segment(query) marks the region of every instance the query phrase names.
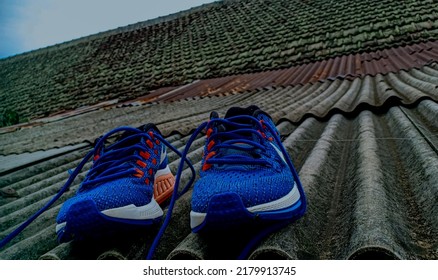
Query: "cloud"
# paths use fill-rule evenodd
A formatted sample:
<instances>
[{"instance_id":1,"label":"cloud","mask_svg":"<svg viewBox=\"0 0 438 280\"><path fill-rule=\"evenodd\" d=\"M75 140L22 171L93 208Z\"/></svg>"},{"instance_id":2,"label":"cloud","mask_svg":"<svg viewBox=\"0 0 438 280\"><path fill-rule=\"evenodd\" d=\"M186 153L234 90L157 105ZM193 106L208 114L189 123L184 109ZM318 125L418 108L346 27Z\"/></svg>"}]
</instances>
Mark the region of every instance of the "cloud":
<instances>
[{"instance_id":1,"label":"cloud","mask_svg":"<svg viewBox=\"0 0 438 280\"><path fill-rule=\"evenodd\" d=\"M131 0L117 1L95 0L40 0L36 1L28 0L19 1L20 5L16 5L7 8L8 17L7 30L1 30L15 48L15 54L55 44L119 27L170 14L206 3L213 2L213 0L189 0L185 1L171 0ZM2 49L3 45L0 49L0 57Z\"/></svg>"},{"instance_id":2,"label":"cloud","mask_svg":"<svg viewBox=\"0 0 438 280\"><path fill-rule=\"evenodd\" d=\"M17 19L16 15L19 8L19 4L14 1L0 1L0 57L8 56L21 50L16 51L17 47L20 43L18 38L15 33L15 23Z\"/></svg>"}]
</instances>

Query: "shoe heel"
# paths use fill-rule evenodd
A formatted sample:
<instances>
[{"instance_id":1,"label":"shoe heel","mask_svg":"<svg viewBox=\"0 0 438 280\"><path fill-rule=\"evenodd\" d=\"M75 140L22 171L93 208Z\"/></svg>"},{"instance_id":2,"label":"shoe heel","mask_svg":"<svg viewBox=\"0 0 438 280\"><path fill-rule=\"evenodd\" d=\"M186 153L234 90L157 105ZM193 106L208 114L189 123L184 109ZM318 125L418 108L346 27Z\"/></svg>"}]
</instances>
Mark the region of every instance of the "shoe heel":
<instances>
[{"instance_id":1,"label":"shoe heel","mask_svg":"<svg viewBox=\"0 0 438 280\"><path fill-rule=\"evenodd\" d=\"M98 239L104 236L108 236L118 232L128 231L140 227L147 227L152 225L161 221L161 217L148 220L129 220L110 217L103 214L98 210L94 201L90 200L84 200L72 205L71 209L67 215L65 226L57 231L57 238L59 242L66 242L71 240Z\"/></svg>"},{"instance_id":2,"label":"shoe heel","mask_svg":"<svg viewBox=\"0 0 438 280\"><path fill-rule=\"evenodd\" d=\"M266 212L254 213L255 214L262 220L268 221L285 220L290 220L291 222L296 220L304 215L305 209L302 204L301 200L299 200L293 205L284 209Z\"/></svg>"},{"instance_id":3,"label":"shoe heel","mask_svg":"<svg viewBox=\"0 0 438 280\"><path fill-rule=\"evenodd\" d=\"M245 207L240 197L235 193L223 193L213 196L210 200L205 219L200 225L192 229L193 232L199 232L200 230L207 231L223 231L232 229L250 223L257 217L248 211Z\"/></svg>"},{"instance_id":4,"label":"shoe heel","mask_svg":"<svg viewBox=\"0 0 438 280\"><path fill-rule=\"evenodd\" d=\"M170 197L171 197L174 189L175 179L174 175L173 175L168 166L167 165L164 169L160 170L158 170L155 176L154 183L154 199L158 202L156 203L161 204L165 201Z\"/></svg>"},{"instance_id":5,"label":"shoe heel","mask_svg":"<svg viewBox=\"0 0 438 280\"><path fill-rule=\"evenodd\" d=\"M232 229L236 229L246 227L257 226L263 224L269 224L283 222L293 222L304 215L305 209L301 200L297 201L294 205L280 210L259 212L249 212L244 205L239 195L235 193L223 193L215 195L211 198L205 217L205 219L200 225L193 228L192 231L196 233L200 231L224 231Z\"/></svg>"}]
</instances>

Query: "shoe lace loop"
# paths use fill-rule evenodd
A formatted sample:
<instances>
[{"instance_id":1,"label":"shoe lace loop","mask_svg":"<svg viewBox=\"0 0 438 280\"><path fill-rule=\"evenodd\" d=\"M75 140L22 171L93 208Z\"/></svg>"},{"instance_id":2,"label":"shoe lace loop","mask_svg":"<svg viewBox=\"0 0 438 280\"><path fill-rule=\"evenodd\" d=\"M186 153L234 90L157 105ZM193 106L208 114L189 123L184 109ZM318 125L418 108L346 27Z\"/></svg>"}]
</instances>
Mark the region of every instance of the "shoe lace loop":
<instances>
[{"instance_id":1,"label":"shoe lace loop","mask_svg":"<svg viewBox=\"0 0 438 280\"><path fill-rule=\"evenodd\" d=\"M208 153L205 159L205 163L203 167L204 171L209 169L213 164L232 165L259 165L270 166L270 163L262 156L266 151L266 147L261 144L266 136L263 131L266 127L257 119L251 116L238 116L225 119L212 119L207 124L207 142L209 143L207 149ZM224 127L230 128L224 132Z\"/></svg>"},{"instance_id":2,"label":"shoe lace loop","mask_svg":"<svg viewBox=\"0 0 438 280\"><path fill-rule=\"evenodd\" d=\"M148 153L145 149L144 145L137 144L131 145L126 144L136 140L136 138L141 138L145 144L152 143L147 146L152 149L154 147L153 142L154 134L144 132L138 129L127 127L120 127L108 133L97 142L94 149L95 153L93 165L81 186L82 189L94 187L102 183L130 175L139 174L137 166L146 167L142 153ZM113 144L106 147L104 145L105 140L112 135L121 131L133 133L135 134L128 136ZM106 151L101 156L100 153L102 150Z\"/></svg>"}]
</instances>

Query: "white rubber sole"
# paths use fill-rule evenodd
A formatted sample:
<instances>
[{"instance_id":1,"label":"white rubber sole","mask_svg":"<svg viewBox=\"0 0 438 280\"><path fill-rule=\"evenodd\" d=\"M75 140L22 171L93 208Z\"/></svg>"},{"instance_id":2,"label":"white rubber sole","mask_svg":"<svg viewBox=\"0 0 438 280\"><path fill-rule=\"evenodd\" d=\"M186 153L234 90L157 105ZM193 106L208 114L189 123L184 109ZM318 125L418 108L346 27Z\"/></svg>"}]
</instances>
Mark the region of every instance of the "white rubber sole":
<instances>
[{"instance_id":1,"label":"white rubber sole","mask_svg":"<svg viewBox=\"0 0 438 280\"><path fill-rule=\"evenodd\" d=\"M283 197L274 201L253 206L246 208L250 213L266 212L279 210L287 208L297 203L300 199L300 194L297 186L295 182L295 184L291 191ZM208 213L203 213L192 211L190 213L190 224L192 229L197 227L203 223Z\"/></svg>"},{"instance_id":2,"label":"white rubber sole","mask_svg":"<svg viewBox=\"0 0 438 280\"><path fill-rule=\"evenodd\" d=\"M100 213L108 217L129 220L135 220L139 221L144 220L152 220L163 216L164 212L153 196L151 200L147 205L140 206L136 206L132 204L116 208L108 209L101 211ZM155 183L157 180L157 178L171 174L172 174L170 169L167 164L166 167L157 171L154 177ZM67 222L63 222L56 225L55 229L57 233L66 227ZM161 153L160 162L160 166L166 158L167 154L165 149L163 146L163 150Z\"/></svg>"},{"instance_id":3,"label":"white rubber sole","mask_svg":"<svg viewBox=\"0 0 438 280\"><path fill-rule=\"evenodd\" d=\"M132 204L121 207L104 210L99 213L109 217L122 219L129 220L151 220L163 216L164 212L156 201L152 198L151 202L146 205L142 206L136 206ZM67 222L64 222L56 225L56 232L58 232L66 226Z\"/></svg>"},{"instance_id":4,"label":"white rubber sole","mask_svg":"<svg viewBox=\"0 0 438 280\"><path fill-rule=\"evenodd\" d=\"M157 170L157 171L154 177L156 179L161 176L163 175L167 175L171 173L171 171L168 165L163 169Z\"/></svg>"}]
</instances>

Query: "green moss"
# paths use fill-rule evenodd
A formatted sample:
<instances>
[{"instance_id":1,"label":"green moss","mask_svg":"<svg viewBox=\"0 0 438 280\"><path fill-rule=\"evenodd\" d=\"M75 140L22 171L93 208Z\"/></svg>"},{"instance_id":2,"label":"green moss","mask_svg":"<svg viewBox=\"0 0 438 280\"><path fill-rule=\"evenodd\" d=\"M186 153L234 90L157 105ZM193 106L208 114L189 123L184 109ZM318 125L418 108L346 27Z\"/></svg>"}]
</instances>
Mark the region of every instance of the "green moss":
<instances>
[{"instance_id":1,"label":"green moss","mask_svg":"<svg viewBox=\"0 0 438 280\"><path fill-rule=\"evenodd\" d=\"M0 115L0 127L10 126L13 125L18 124L20 120L19 115L16 111L9 109L5 109Z\"/></svg>"}]
</instances>

